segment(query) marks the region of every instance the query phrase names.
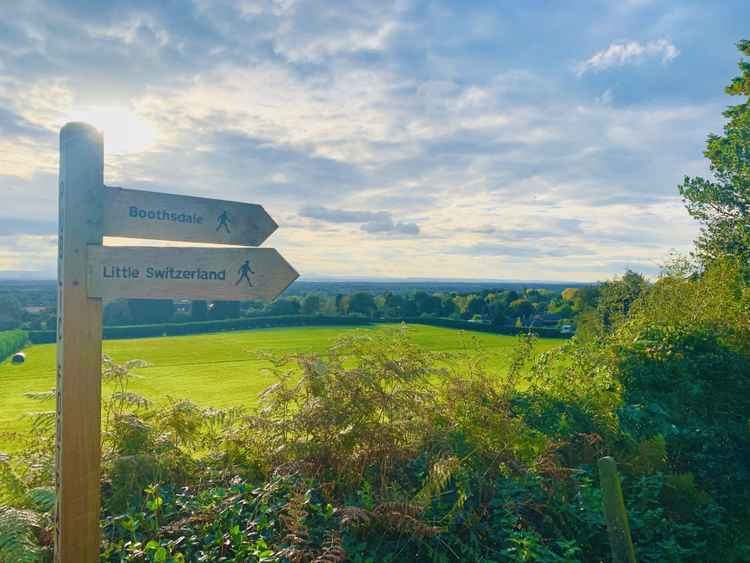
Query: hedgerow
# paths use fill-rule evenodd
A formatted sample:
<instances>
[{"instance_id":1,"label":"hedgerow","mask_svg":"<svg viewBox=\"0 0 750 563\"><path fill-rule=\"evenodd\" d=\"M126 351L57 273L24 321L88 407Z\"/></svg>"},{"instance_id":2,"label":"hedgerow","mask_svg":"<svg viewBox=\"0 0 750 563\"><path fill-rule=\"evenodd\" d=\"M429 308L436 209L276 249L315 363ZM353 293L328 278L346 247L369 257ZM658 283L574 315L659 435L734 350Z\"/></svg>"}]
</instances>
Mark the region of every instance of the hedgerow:
<instances>
[{"instance_id":1,"label":"hedgerow","mask_svg":"<svg viewBox=\"0 0 750 563\"><path fill-rule=\"evenodd\" d=\"M0 331L0 362L1 362L16 352L22 349L29 339L27 332L20 330Z\"/></svg>"},{"instance_id":2,"label":"hedgerow","mask_svg":"<svg viewBox=\"0 0 750 563\"><path fill-rule=\"evenodd\" d=\"M103 327L103 338L108 339L123 339L168 336L172 336L264 328L304 326L359 326L369 324L369 320L359 317L334 317L321 315L301 316L289 315L291 316L260 317L177 323L169 323L146 325L109 326ZM55 330L42 330L40 331L29 331L29 338L35 344L53 343L57 340Z\"/></svg>"},{"instance_id":3,"label":"hedgerow","mask_svg":"<svg viewBox=\"0 0 750 563\"><path fill-rule=\"evenodd\" d=\"M417 318L393 318L373 320L363 316L291 315L287 316L259 317L248 318L145 325L104 326L102 336L106 339L120 339L171 336L264 328L307 326L364 326L374 322L420 324L477 332L511 335L524 334L528 329L513 327L489 325L454 319L421 317ZM28 331L29 339L34 344L54 343L57 338L54 330ZM539 327L532 329L534 333L547 338L568 338L556 328Z\"/></svg>"}]
</instances>

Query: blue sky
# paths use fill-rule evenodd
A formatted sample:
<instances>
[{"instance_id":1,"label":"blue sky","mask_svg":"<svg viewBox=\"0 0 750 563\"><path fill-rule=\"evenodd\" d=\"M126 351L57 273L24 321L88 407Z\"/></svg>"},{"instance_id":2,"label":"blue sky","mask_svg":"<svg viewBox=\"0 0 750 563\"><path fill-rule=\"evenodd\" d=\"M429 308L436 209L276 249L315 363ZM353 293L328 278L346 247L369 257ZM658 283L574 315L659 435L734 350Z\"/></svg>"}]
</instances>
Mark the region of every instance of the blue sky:
<instances>
[{"instance_id":1,"label":"blue sky","mask_svg":"<svg viewBox=\"0 0 750 563\"><path fill-rule=\"evenodd\" d=\"M105 133L105 183L115 185L262 203L281 227L265 244L276 247L307 277L416 277L559 280L599 280L631 268L652 274L672 250L687 252L698 229L682 207L676 188L683 176L709 173L702 152L707 133L721 131L723 108L732 101L722 91L735 72L739 55L733 43L749 34L750 4L744 1L493 2L277 0L257 1L199 0L92 2L31 0L5 4L0 35L0 271L55 276L57 133L66 120L89 119Z\"/></svg>"}]
</instances>

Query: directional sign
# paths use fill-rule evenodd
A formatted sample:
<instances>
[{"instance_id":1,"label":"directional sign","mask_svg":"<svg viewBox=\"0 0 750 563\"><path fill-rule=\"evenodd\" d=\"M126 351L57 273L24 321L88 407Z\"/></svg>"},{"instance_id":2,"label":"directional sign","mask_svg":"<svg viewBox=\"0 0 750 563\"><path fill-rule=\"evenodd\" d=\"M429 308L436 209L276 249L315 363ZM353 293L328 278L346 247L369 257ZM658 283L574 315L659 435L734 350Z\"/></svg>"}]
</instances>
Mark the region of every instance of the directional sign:
<instances>
[{"instance_id":1,"label":"directional sign","mask_svg":"<svg viewBox=\"0 0 750 563\"><path fill-rule=\"evenodd\" d=\"M163 240L258 246L277 229L277 224L260 205L113 187L106 187L104 193L103 234L109 236Z\"/></svg>"},{"instance_id":2,"label":"directional sign","mask_svg":"<svg viewBox=\"0 0 750 563\"><path fill-rule=\"evenodd\" d=\"M244 300L257 299L270 300L276 297L299 276L275 249L263 248L185 248L163 247L113 247L89 246L88 273L87 285L89 297L105 298L174 298L216 300Z\"/></svg>"}]
</instances>

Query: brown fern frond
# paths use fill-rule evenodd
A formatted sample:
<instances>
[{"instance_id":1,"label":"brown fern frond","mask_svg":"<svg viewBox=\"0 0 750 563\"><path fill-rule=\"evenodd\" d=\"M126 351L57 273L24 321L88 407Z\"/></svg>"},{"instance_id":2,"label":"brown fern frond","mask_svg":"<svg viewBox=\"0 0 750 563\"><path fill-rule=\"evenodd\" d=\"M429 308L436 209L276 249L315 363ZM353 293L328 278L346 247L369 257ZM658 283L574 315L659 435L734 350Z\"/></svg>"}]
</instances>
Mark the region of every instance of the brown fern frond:
<instances>
[{"instance_id":1,"label":"brown fern frond","mask_svg":"<svg viewBox=\"0 0 750 563\"><path fill-rule=\"evenodd\" d=\"M385 513L381 519L381 524L385 527L394 531L400 534L407 535L422 539L433 537L441 532L442 528L428 524L417 518L403 513L395 512Z\"/></svg>"},{"instance_id":2,"label":"brown fern frond","mask_svg":"<svg viewBox=\"0 0 750 563\"><path fill-rule=\"evenodd\" d=\"M421 515L424 509L421 505L401 502L386 502L379 505L374 509L373 513L379 516L390 514L406 514L415 517Z\"/></svg>"},{"instance_id":3,"label":"brown fern frond","mask_svg":"<svg viewBox=\"0 0 750 563\"><path fill-rule=\"evenodd\" d=\"M288 533L283 540L290 545L290 548L309 545L310 541L309 531L305 522L309 512L305 509L305 494L300 491L295 491L290 496L286 504L280 512L279 519Z\"/></svg>"},{"instance_id":4,"label":"brown fern frond","mask_svg":"<svg viewBox=\"0 0 750 563\"><path fill-rule=\"evenodd\" d=\"M391 502L379 505L373 512L380 525L401 534L422 538L433 537L441 532L442 528L434 526L423 521L420 519L425 507L416 504Z\"/></svg>"},{"instance_id":5,"label":"brown fern frond","mask_svg":"<svg viewBox=\"0 0 750 563\"><path fill-rule=\"evenodd\" d=\"M342 528L355 527L365 527L369 526L372 520L372 514L368 511L360 507L350 506L338 510L341 526Z\"/></svg>"},{"instance_id":6,"label":"brown fern frond","mask_svg":"<svg viewBox=\"0 0 750 563\"><path fill-rule=\"evenodd\" d=\"M169 532L177 532L184 528L192 527L198 525L207 523L212 521L216 517L212 514L206 513L197 513L169 523L163 529Z\"/></svg>"},{"instance_id":7,"label":"brown fern frond","mask_svg":"<svg viewBox=\"0 0 750 563\"><path fill-rule=\"evenodd\" d=\"M343 547L339 533L334 531L330 533L327 544L323 549L319 556L312 560L312 563L343 563L347 558L347 554Z\"/></svg>"},{"instance_id":8,"label":"brown fern frond","mask_svg":"<svg viewBox=\"0 0 750 563\"><path fill-rule=\"evenodd\" d=\"M288 547L278 551L278 557L282 560L287 560L291 563L308 563L314 557L314 553L307 549L302 549L295 547Z\"/></svg>"},{"instance_id":9,"label":"brown fern frond","mask_svg":"<svg viewBox=\"0 0 750 563\"><path fill-rule=\"evenodd\" d=\"M425 508L430 505L433 499L445 489L451 479L460 467L460 461L456 456L451 456L439 460L432 465L423 487L415 497L414 501Z\"/></svg>"}]
</instances>

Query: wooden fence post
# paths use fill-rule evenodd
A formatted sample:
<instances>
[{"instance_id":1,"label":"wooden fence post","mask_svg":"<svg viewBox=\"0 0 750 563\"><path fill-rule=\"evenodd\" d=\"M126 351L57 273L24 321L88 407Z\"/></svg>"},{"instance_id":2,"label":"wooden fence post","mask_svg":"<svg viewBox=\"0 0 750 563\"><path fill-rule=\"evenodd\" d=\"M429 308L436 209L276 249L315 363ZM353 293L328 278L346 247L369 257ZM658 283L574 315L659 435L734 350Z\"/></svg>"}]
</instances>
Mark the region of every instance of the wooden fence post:
<instances>
[{"instance_id":1,"label":"wooden fence post","mask_svg":"<svg viewBox=\"0 0 750 563\"><path fill-rule=\"evenodd\" d=\"M56 488L57 492L55 561L59 563L92 563L99 560L100 538L100 485L101 351L102 327L101 299L89 298L87 292L87 266L88 246L102 244L103 154L102 136L92 127L82 123L67 123L60 132L57 361L57 394Z\"/></svg>"},{"instance_id":2,"label":"wooden fence post","mask_svg":"<svg viewBox=\"0 0 750 563\"><path fill-rule=\"evenodd\" d=\"M603 505L614 563L632 563L636 562L623 496L615 460L608 455L598 460L599 477L603 495Z\"/></svg>"}]
</instances>

